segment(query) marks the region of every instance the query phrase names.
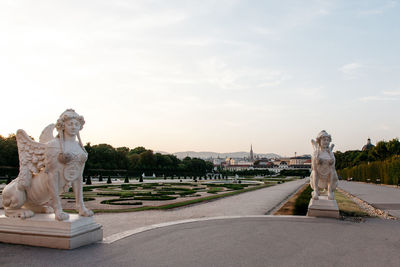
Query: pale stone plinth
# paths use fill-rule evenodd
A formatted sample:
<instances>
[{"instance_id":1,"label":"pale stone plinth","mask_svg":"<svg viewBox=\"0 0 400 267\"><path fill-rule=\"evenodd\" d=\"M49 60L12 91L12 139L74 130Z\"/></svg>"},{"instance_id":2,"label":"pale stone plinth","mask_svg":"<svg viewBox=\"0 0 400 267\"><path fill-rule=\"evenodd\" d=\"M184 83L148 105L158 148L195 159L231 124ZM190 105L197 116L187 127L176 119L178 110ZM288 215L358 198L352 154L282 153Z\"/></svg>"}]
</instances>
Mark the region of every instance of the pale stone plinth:
<instances>
[{"instance_id":1,"label":"pale stone plinth","mask_svg":"<svg viewBox=\"0 0 400 267\"><path fill-rule=\"evenodd\" d=\"M307 216L318 217L323 217L340 218L338 205L337 204L336 200L329 200L327 196L319 196L318 200L311 199L308 207L308 211Z\"/></svg>"},{"instance_id":2,"label":"pale stone plinth","mask_svg":"<svg viewBox=\"0 0 400 267\"><path fill-rule=\"evenodd\" d=\"M53 248L64 249L73 249L81 246L90 244L102 240L103 236L103 230L101 225L96 223L95 222L92 217L84 217L74 214L70 214L70 218L65 221L57 221L54 214L36 214L34 217L26 219L14 218L10 218L5 216L3 211L0 211L0 242Z\"/></svg>"}]
</instances>

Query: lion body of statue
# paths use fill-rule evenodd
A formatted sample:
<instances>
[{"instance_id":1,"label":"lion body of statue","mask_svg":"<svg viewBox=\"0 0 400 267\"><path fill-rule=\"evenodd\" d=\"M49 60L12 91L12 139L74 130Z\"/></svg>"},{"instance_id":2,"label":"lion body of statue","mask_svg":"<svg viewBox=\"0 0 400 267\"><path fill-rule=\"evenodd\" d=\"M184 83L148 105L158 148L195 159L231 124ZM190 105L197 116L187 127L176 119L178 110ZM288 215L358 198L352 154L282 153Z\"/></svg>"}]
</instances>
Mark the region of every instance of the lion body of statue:
<instances>
[{"instance_id":1,"label":"lion body of statue","mask_svg":"<svg viewBox=\"0 0 400 267\"><path fill-rule=\"evenodd\" d=\"M57 125L52 124L45 128L40 138L40 142L35 142L22 130L18 130L16 135L20 162L20 171L18 177L5 187L3 191L3 204L6 216L13 217L28 218L34 216L35 213L55 213L56 220L66 220L70 216L62 210L60 194L67 191L72 184L75 197L77 210L81 216L92 216L93 212L86 208L83 201L82 182L82 175L87 157L87 153L84 148L79 136L79 132L84 123L83 117L78 115L74 110L69 109L62 114L57 122ZM55 127L59 133L57 137L53 137L52 133ZM78 135L79 142L75 141Z\"/></svg>"}]
</instances>

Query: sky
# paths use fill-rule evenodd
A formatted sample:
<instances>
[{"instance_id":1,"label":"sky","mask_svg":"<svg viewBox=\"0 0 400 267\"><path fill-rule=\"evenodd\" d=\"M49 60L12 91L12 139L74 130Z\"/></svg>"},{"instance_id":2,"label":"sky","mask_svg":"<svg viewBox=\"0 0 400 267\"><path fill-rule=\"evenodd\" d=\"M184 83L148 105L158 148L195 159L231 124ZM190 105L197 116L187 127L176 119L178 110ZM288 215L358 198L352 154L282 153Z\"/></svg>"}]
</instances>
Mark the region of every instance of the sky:
<instances>
[{"instance_id":1,"label":"sky","mask_svg":"<svg viewBox=\"0 0 400 267\"><path fill-rule=\"evenodd\" d=\"M157 151L174 152L191 150L223 152L248 151L252 143L255 153L275 153L286 156L312 153L311 141L322 129L331 134L336 151L360 149L369 137L375 142L399 137L400 133L400 15L400 2L392 0L343 0L329 1L321 0L299 1L194 0L76 1L0 1L0 135L7 136L21 128L37 140L43 128L56 120L65 109L72 108L85 117L86 123L81 134L84 143L134 147L141 146Z\"/></svg>"}]
</instances>

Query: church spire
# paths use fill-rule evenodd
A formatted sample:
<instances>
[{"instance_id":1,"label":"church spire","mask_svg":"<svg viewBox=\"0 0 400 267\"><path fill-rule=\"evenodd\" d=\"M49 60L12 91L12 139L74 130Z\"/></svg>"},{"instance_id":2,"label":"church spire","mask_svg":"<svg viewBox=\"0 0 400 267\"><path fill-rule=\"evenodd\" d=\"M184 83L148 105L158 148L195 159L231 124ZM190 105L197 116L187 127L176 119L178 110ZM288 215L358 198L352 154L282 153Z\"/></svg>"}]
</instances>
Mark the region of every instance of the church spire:
<instances>
[{"instance_id":1,"label":"church spire","mask_svg":"<svg viewBox=\"0 0 400 267\"><path fill-rule=\"evenodd\" d=\"M253 152L252 145L251 143L250 156L250 161L254 161L254 153Z\"/></svg>"}]
</instances>

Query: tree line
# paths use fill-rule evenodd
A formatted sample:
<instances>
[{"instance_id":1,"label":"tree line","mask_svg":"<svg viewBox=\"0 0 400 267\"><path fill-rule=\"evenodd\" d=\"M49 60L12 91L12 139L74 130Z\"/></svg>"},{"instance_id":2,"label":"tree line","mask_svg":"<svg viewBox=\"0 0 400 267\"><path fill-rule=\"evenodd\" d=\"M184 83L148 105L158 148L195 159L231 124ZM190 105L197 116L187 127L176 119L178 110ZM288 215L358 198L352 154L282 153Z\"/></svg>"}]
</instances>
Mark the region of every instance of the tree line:
<instances>
[{"instance_id":1,"label":"tree line","mask_svg":"<svg viewBox=\"0 0 400 267\"><path fill-rule=\"evenodd\" d=\"M85 169L88 174L95 174L102 173L109 174L111 172L115 174L135 176L138 176L144 173L151 176L154 172L157 175L161 175L196 176L202 176L213 169L213 164L202 159L186 157L182 160L178 159L175 155L169 154L154 153L153 151L140 146L133 149L126 147L121 147L115 148L108 144L103 144L93 145L86 143L85 148L89 154Z\"/></svg>"},{"instance_id":2,"label":"tree line","mask_svg":"<svg viewBox=\"0 0 400 267\"><path fill-rule=\"evenodd\" d=\"M378 161L383 161L391 158L394 156L400 155L400 141L396 138L389 141L379 141L375 146L370 149L365 151L357 150L350 150L343 153L339 151L334 153L336 160L336 169L342 169L359 165L363 163Z\"/></svg>"},{"instance_id":3,"label":"tree line","mask_svg":"<svg viewBox=\"0 0 400 267\"><path fill-rule=\"evenodd\" d=\"M335 152L336 164L336 168L338 169L338 173L342 178L347 179L351 178L356 181L372 182L376 182L388 184L398 184L400 175L400 141L396 138L389 141L379 141L375 147L365 151L355 150L347 151L343 153L339 151Z\"/></svg>"},{"instance_id":4,"label":"tree line","mask_svg":"<svg viewBox=\"0 0 400 267\"><path fill-rule=\"evenodd\" d=\"M131 149L128 147L119 147L115 148L108 144L104 144L92 145L88 143L84 146L89 155L85 167L84 175L119 175L140 176L143 172L150 176L154 173L160 175L201 176L213 169L213 164L198 158L193 158L187 157L181 160L174 155L169 154L165 155L159 153L155 153L151 150L141 146ZM19 164L17 143L15 135L11 135L4 137L0 135L0 176L8 175L11 176L16 176L18 173Z\"/></svg>"}]
</instances>

